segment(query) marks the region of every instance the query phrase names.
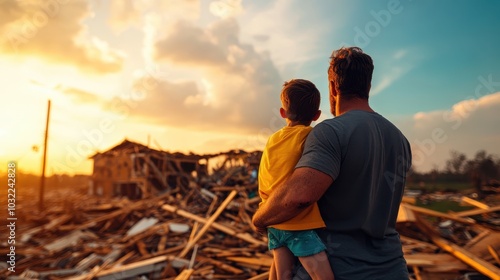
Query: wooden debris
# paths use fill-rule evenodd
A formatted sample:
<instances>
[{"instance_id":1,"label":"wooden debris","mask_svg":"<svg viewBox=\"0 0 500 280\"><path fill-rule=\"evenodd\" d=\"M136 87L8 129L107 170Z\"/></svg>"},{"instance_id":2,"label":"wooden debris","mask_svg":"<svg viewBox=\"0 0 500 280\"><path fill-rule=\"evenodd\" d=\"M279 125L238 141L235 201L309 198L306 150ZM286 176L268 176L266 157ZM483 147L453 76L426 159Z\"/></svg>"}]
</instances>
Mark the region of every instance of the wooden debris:
<instances>
[{"instance_id":1,"label":"wooden debris","mask_svg":"<svg viewBox=\"0 0 500 280\"><path fill-rule=\"evenodd\" d=\"M495 258L495 251L493 247L500 243L500 233L483 227L470 222L469 218L464 220L455 213L450 214L446 214L430 210L415 206L406 207L413 211L416 215L415 223L426 235L433 244L457 259L466 264L473 269L492 279L500 279L500 268L489 262L485 256L484 251L488 251ZM402 236L403 247L408 265L412 267L416 278L421 277L421 270L422 268L429 272L443 272L452 270L459 271L467 270L467 267L454 265L452 261L442 256L436 258L437 254L431 255L425 255L413 252L412 248L429 248L426 243L422 243L414 239ZM445 232L441 227L434 227L431 221L423 218L430 217L436 219L446 219L446 228ZM488 205L487 209L479 209L483 213L493 213L497 207L489 207ZM455 231L463 233L463 237L466 241L461 241ZM438 220L433 222L443 226L445 223ZM457 242L463 242L463 245L456 245ZM471 234L476 235L471 238ZM411 247L415 244L418 246Z\"/></svg>"},{"instance_id":2,"label":"wooden debris","mask_svg":"<svg viewBox=\"0 0 500 280\"><path fill-rule=\"evenodd\" d=\"M492 279L499 280L500 278L500 268L499 268L484 260L477 257L466 250L442 238L435 236L430 237L433 241L433 242L444 250L452 254L478 271Z\"/></svg>"},{"instance_id":3,"label":"wooden debris","mask_svg":"<svg viewBox=\"0 0 500 280\"><path fill-rule=\"evenodd\" d=\"M500 211L500 205L494 207L490 207L487 209L475 209L466 211L458 212L457 212L453 214L459 217L466 217L490 213Z\"/></svg>"},{"instance_id":4,"label":"wooden debris","mask_svg":"<svg viewBox=\"0 0 500 280\"><path fill-rule=\"evenodd\" d=\"M461 197L461 202L464 203L477 207L481 209L488 210L490 207L486 204L471 198L467 197L468 196L465 196Z\"/></svg>"},{"instance_id":5,"label":"wooden debris","mask_svg":"<svg viewBox=\"0 0 500 280\"><path fill-rule=\"evenodd\" d=\"M212 227L230 235L238 238L252 244L265 246L268 244L261 240L255 239L251 234L238 232L230 227L219 224L214 222L212 223ZM186 211L182 210L170 205L163 205L162 207L164 210L172 212L182 216L205 224L208 220L204 218L197 216Z\"/></svg>"},{"instance_id":6,"label":"wooden debris","mask_svg":"<svg viewBox=\"0 0 500 280\"><path fill-rule=\"evenodd\" d=\"M186 155L159 151L127 141L107 152L96 154L99 175L94 176L93 194L103 188L103 196L92 196L82 193L63 195L57 201L49 192L45 198L48 210L40 215L30 212L32 199L18 200L29 206L18 206L28 212L17 211L23 222L17 230L20 237L16 242L16 274L0 268L0 274L7 279L78 279L167 279L172 280L197 279L268 279L272 256L267 247L267 239L252 230L251 219L259 204L255 172L258 168L260 153L237 150L215 155ZM498 224L500 206L462 197L461 201L477 209L451 213L443 213L416 206L415 197L408 197L401 203L397 226L408 267L414 279L456 279L468 273L480 273L492 279L498 279L499 267L500 234ZM217 158L218 165L208 172L208 159ZM5 255L10 251L2 246L0 253ZM108 170L114 175L106 176Z\"/></svg>"},{"instance_id":7,"label":"wooden debris","mask_svg":"<svg viewBox=\"0 0 500 280\"><path fill-rule=\"evenodd\" d=\"M493 257L497 263L499 266L500 264L500 258L496 251L495 250L491 245L488 245L488 250Z\"/></svg>"}]
</instances>

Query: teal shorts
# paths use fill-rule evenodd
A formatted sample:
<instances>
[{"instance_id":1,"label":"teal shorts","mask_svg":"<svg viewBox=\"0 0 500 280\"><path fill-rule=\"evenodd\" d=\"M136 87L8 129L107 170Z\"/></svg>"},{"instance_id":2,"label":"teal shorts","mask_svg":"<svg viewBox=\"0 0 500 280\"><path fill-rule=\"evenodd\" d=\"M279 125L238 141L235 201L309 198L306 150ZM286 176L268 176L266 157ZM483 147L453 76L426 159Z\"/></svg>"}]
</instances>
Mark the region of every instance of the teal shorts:
<instances>
[{"instance_id":1,"label":"teal shorts","mask_svg":"<svg viewBox=\"0 0 500 280\"><path fill-rule=\"evenodd\" d=\"M326 247L322 241L318 236L314 230L305 230L293 231L281 230L269 227L268 229L268 241L269 251L281 247L286 247L292 252L294 256L299 257L304 257L314 255L322 251L326 250Z\"/></svg>"}]
</instances>

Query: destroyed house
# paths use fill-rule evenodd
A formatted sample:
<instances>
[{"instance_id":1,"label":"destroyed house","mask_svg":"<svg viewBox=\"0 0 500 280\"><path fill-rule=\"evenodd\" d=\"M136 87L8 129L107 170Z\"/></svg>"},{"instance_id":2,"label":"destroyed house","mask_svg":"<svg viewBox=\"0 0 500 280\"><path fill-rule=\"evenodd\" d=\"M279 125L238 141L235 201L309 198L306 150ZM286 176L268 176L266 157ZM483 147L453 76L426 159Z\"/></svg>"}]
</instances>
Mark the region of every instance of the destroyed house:
<instances>
[{"instance_id":1,"label":"destroyed house","mask_svg":"<svg viewBox=\"0 0 500 280\"><path fill-rule=\"evenodd\" d=\"M152 149L144 145L127 140L112 148L104 152L93 155L93 168L92 181L90 191L92 194L106 198L124 196L130 199L139 199L166 192L178 188L185 188L189 186L190 182L195 181L197 177L207 175L207 169L208 157L194 154L171 153Z\"/></svg>"}]
</instances>

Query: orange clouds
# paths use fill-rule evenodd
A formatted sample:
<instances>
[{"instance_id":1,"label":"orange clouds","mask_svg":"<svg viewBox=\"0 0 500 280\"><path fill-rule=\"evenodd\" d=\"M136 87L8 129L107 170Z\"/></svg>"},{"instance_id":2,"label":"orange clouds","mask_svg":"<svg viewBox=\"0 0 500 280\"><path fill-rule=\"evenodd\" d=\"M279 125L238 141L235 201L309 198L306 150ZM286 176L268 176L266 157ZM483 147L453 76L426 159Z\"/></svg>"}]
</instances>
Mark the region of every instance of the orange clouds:
<instances>
[{"instance_id":1,"label":"orange clouds","mask_svg":"<svg viewBox=\"0 0 500 280\"><path fill-rule=\"evenodd\" d=\"M118 72L122 67L124 56L120 51L111 48L106 42L95 37L89 37L82 22L91 12L87 1L79 0L75 1L57 0L45 1L41 0L21 1L8 0L0 2L0 49L4 54L15 55L21 57L32 56L40 58L56 64L68 64L73 65L86 72L101 73Z\"/></svg>"},{"instance_id":2,"label":"orange clouds","mask_svg":"<svg viewBox=\"0 0 500 280\"><path fill-rule=\"evenodd\" d=\"M158 38L152 37L149 45L153 46L151 56L159 63L167 64L173 68L180 66L188 72L193 73L193 78L188 78L181 81L158 79L155 87L144 90L144 98L138 105L135 114L169 126L231 132L256 132L261 130L272 131L280 128L270 124L276 121L276 112L280 106L279 95L283 80L274 64L267 54L256 52L252 45L241 43L239 39L239 26L235 19L230 18L218 21L204 29L188 21L180 21L173 25L166 34ZM136 86L144 82L139 78Z\"/></svg>"}]
</instances>

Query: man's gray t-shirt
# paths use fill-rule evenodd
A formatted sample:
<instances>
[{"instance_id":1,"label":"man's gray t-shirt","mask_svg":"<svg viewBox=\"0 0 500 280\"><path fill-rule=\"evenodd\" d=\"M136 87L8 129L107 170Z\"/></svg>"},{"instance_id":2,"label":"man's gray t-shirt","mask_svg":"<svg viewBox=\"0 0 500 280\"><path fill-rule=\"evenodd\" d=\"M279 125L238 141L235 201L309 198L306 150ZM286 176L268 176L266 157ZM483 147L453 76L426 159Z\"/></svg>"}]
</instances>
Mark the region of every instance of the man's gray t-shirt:
<instances>
[{"instance_id":1,"label":"man's gray t-shirt","mask_svg":"<svg viewBox=\"0 0 500 280\"><path fill-rule=\"evenodd\" d=\"M334 181L318 202L319 207L327 228L322 234L325 241L336 258L346 258L359 261L350 272L352 277L365 269L374 272L370 265L383 270L386 263L390 269L391 261L403 257L402 248L395 226L398 212L404 189L406 174L411 164L411 148L405 136L389 121L376 113L355 110L345 113L338 117L326 120L316 125L307 138L302 156L295 168L309 167L320 171L332 177ZM341 276L346 267L336 267L332 262L335 274ZM363 268L364 263L368 266Z\"/></svg>"}]
</instances>

